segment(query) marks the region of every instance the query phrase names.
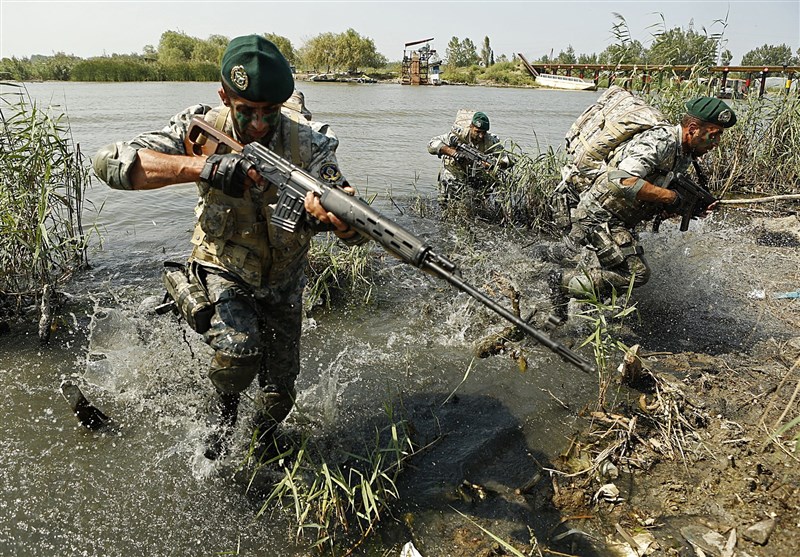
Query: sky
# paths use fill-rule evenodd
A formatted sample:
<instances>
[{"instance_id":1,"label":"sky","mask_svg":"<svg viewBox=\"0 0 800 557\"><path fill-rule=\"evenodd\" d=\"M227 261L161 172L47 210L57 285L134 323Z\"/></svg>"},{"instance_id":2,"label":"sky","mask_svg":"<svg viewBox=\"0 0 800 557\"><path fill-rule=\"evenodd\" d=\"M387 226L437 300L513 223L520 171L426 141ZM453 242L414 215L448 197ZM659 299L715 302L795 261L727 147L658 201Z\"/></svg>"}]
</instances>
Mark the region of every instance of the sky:
<instances>
[{"instance_id":1,"label":"sky","mask_svg":"<svg viewBox=\"0 0 800 557\"><path fill-rule=\"evenodd\" d=\"M333 1L208 1L120 0L88 1L0 0L0 57L29 57L34 54L51 55L60 51L83 58L106 55L140 53L147 44L157 47L161 34L169 29L204 39L213 34L231 37L253 33L274 33L289 38L295 48L322 32L340 33L350 28L373 40L378 51L391 61L401 60L405 43L433 38L432 46L444 57L450 37L469 38L480 48L487 35L495 55L521 53L531 58L558 53L571 45L577 54L599 53L616 42L611 31L618 13L624 17L632 38L649 47L657 30L679 28L718 33L724 30L719 20L727 19L724 47L733 52L732 64L738 64L745 53L764 44L790 46L794 54L800 46L800 0L659 1L468 1L385 1L355 2Z\"/></svg>"}]
</instances>

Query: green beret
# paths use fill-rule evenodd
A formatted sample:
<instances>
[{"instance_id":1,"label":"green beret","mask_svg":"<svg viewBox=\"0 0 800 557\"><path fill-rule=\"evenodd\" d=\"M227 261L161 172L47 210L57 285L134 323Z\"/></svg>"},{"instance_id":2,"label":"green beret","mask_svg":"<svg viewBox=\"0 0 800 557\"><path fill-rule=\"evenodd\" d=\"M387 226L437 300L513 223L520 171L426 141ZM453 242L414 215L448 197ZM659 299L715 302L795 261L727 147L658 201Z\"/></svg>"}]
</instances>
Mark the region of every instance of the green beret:
<instances>
[{"instance_id":1,"label":"green beret","mask_svg":"<svg viewBox=\"0 0 800 557\"><path fill-rule=\"evenodd\" d=\"M698 97L686 102L686 106L688 114L706 122L719 125L725 128L733 126L736 122L736 115L724 101L713 97Z\"/></svg>"},{"instance_id":2,"label":"green beret","mask_svg":"<svg viewBox=\"0 0 800 557\"><path fill-rule=\"evenodd\" d=\"M224 83L238 96L253 102L283 103L292 95L294 88L294 81L289 63L273 43L259 35L249 35L232 39L222 57L221 66L221 77Z\"/></svg>"},{"instance_id":3,"label":"green beret","mask_svg":"<svg viewBox=\"0 0 800 557\"><path fill-rule=\"evenodd\" d=\"M484 131L488 131L490 126L489 120L485 113L481 112L476 112L473 116L471 124L478 129Z\"/></svg>"}]
</instances>

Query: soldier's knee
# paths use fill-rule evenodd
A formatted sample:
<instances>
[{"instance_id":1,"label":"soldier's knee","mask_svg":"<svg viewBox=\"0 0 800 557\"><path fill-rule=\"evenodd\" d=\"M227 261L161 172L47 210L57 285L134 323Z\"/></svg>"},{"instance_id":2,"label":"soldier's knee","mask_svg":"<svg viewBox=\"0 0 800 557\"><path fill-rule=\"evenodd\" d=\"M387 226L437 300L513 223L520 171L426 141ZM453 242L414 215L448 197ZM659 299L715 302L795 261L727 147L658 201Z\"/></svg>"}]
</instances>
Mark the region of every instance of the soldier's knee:
<instances>
[{"instance_id":1,"label":"soldier's knee","mask_svg":"<svg viewBox=\"0 0 800 557\"><path fill-rule=\"evenodd\" d=\"M591 296L601 289L600 281L596 274L590 271L579 271L565 274L563 281L563 287L572 298L586 298Z\"/></svg>"},{"instance_id":2,"label":"soldier's knee","mask_svg":"<svg viewBox=\"0 0 800 557\"><path fill-rule=\"evenodd\" d=\"M234 356L218 350L214 355L208 375L217 390L224 393L239 393L247 389L258 373L261 354L242 356Z\"/></svg>"}]
</instances>

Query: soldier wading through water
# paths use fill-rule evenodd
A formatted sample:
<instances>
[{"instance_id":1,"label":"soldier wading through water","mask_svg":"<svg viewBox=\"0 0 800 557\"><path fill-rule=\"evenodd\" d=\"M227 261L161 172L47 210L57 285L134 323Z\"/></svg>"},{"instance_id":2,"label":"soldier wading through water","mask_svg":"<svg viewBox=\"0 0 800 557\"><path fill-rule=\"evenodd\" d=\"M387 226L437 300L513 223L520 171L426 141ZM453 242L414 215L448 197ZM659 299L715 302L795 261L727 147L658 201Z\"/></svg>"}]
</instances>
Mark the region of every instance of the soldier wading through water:
<instances>
[{"instance_id":1,"label":"soldier wading through water","mask_svg":"<svg viewBox=\"0 0 800 557\"><path fill-rule=\"evenodd\" d=\"M567 305L570 297L584 297L593 290L600 298L608 296L613 288L620 292L626 290L632 278L634 288L644 285L650 279L650 269L635 231L636 226L657 216L674 216L682 201L678 192L670 188L670 181L676 173L685 173L696 160L717 147L725 128L735 125L736 115L723 101L710 97L697 97L685 103L687 111L678 125L663 123L640 132L611 152L604 161L599 172L592 171L590 184L580 195L577 207L572 210L572 227L565 239L569 250L584 245L596 258L595 264L583 264L565 272L559 269L551 272L549 278L551 296L556 317L562 321L567 319ZM708 211L714 207L702 207Z\"/></svg>"},{"instance_id":2,"label":"soldier wading through water","mask_svg":"<svg viewBox=\"0 0 800 557\"><path fill-rule=\"evenodd\" d=\"M144 133L127 142L118 142L100 149L92 160L96 174L113 189L144 190L196 181L200 198L196 210L198 221L191 239L193 249L183 276L173 279L180 311L214 351L208 374L215 391L208 417L211 427L204 455L215 460L227 451L229 438L237 420L241 394L258 377L253 424L265 445L271 443L272 433L291 411L295 397L295 381L299 372L299 345L302 317L302 293L305 283L304 269L312 236L319 231L332 231L347 244L360 244L366 239L326 210L310 192L305 200L306 220L296 233L288 233L269 223L277 198L276 188L263 180L247 160L223 147L205 157L194 156L186 140L191 118L198 117L244 144L256 141L323 181L353 193L339 169L335 154L338 141L325 125L308 121L301 113L282 106L294 93L294 81L289 64L273 43L253 34L232 39L221 60L220 106L195 105L174 116L162 130ZM204 319L196 312L198 299L209 307Z\"/></svg>"}]
</instances>

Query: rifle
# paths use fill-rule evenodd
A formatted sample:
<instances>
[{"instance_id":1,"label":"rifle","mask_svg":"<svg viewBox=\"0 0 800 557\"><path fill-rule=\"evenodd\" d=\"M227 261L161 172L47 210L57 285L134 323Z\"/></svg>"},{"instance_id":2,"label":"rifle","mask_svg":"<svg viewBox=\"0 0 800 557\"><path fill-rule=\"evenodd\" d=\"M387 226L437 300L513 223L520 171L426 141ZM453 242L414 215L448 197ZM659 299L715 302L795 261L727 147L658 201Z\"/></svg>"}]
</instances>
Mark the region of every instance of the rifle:
<instances>
[{"instance_id":1,"label":"rifle","mask_svg":"<svg viewBox=\"0 0 800 557\"><path fill-rule=\"evenodd\" d=\"M191 121L187 138L194 146L202 133L213 147L222 144L239 153L253 164L263 178L278 188L278 198L272 218L273 225L289 232L295 232L305 218L304 199L308 191L320 196L320 202L326 209L361 234L374 240L390 253L404 262L445 280L459 290L469 295L528 334L536 341L586 373L595 370L588 362L562 344L552 339L463 280L455 264L433 251L432 247L408 230L377 211L368 204L338 188L329 186L258 143L241 144L195 116Z\"/></svg>"},{"instance_id":2,"label":"rifle","mask_svg":"<svg viewBox=\"0 0 800 557\"><path fill-rule=\"evenodd\" d=\"M450 147L454 148L459 156L459 153L470 162L474 164L481 165L485 168L489 168L495 165L496 161L495 158L480 151L472 145L460 141L456 136L452 136L450 140Z\"/></svg>"},{"instance_id":3,"label":"rifle","mask_svg":"<svg viewBox=\"0 0 800 557\"><path fill-rule=\"evenodd\" d=\"M694 219L702 215L710 205L720 200L711 194L705 186L707 181L702 173L698 173L699 180L702 185L696 183L687 176L681 173L674 173L668 185L668 189L672 189L678 193L680 198L680 204L675 212L681 216L680 232L688 230L690 220ZM661 219L658 215L653 224L653 231L657 232L660 225Z\"/></svg>"}]
</instances>

